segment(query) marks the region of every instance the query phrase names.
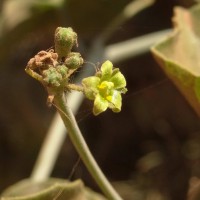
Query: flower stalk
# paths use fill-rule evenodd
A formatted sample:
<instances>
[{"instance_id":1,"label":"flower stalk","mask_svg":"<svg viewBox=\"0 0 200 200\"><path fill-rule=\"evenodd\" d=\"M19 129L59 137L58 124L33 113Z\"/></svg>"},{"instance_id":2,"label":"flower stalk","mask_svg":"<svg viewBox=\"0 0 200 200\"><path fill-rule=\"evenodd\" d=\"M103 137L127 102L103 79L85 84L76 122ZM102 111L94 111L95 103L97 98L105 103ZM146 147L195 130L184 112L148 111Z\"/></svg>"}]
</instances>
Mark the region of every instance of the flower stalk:
<instances>
[{"instance_id":1,"label":"flower stalk","mask_svg":"<svg viewBox=\"0 0 200 200\"><path fill-rule=\"evenodd\" d=\"M80 85L73 84L69 84L66 86L66 90L74 90L80 92L84 92L84 88Z\"/></svg>"},{"instance_id":2,"label":"flower stalk","mask_svg":"<svg viewBox=\"0 0 200 200\"><path fill-rule=\"evenodd\" d=\"M122 200L122 199L114 189L105 176L99 167L92 155L81 133L74 116L71 110L68 106L66 102L67 102L65 94L62 92L58 93L54 96L54 103L69 133L69 136L72 142L75 147L81 158L88 170L99 186L103 192L109 200Z\"/></svg>"},{"instance_id":3,"label":"flower stalk","mask_svg":"<svg viewBox=\"0 0 200 200\"><path fill-rule=\"evenodd\" d=\"M47 51L41 51L32 58L31 58L26 67L25 71L32 77L39 81L46 89L48 93L47 101L48 105L54 105L59 113L69 133L70 138L72 142L88 170L97 183L109 200L122 200L118 194L106 178L93 157L81 133L74 116L71 110L68 106L66 96L66 92L74 90L84 93L87 98L94 101L93 114L97 115L103 112L108 108L112 109L113 112L117 112L121 111L122 101L121 94L123 94L127 91L126 86L126 80L118 68L113 68L112 62L108 61L103 63L100 70L94 76L83 79L82 86L69 83L70 76L83 64L83 59L78 52L71 52L73 46L77 44L77 34L70 28L66 28L58 27L55 32L55 50L51 49Z\"/></svg>"}]
</instances>

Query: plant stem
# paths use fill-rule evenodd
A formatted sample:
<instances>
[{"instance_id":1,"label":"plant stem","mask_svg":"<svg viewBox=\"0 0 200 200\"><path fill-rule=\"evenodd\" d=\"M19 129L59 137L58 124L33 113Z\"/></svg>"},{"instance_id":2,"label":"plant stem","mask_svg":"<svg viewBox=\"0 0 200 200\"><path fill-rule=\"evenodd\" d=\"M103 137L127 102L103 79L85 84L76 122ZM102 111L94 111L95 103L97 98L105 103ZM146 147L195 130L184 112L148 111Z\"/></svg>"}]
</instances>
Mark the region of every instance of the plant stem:
<instances>
[{"instance_id":1,"label":"plant stem","mask_svg":"<svg viewBox=\"0 0 200 200\"><path fill-rule=\"evenodd\" d=\"M143 8L137 5L138 10L130 8L129 5L127 5L117 17L110 23L109 23L108 27L103 30L92 43L90 47L89 53L86 60L93 61L91 62L95 63L106 60L104 58L111 60L115 62L124 60L135 55L135 52L138 56L138 54L146 52L149 50L149 42L144 51L140 51L141 47L136 45L136 49L132 49L127 47L123 48L123 53L127 49L130 51L122 54L120 47L117 43L117 48L113 45L106 47L105 52L104 49L105 43L112 35L116 31L117 27L121 27L123 24L125 22L146 7L152 5L146 1L142 1ZM56 143L54 140L54 133L58 139L60 137L59 141L63 141L63 132L65 132L63 125L62 127L62 122L57 113L53 121L52 129L48 133L40 152L33 170L31 177L34 180L45 180L51 173L60 148L62 143ZM67 95L68 103L74 112L76 112L84 98L83 97L82 93L72 92ZM79 82L85 77L92 75L95 71L87 65L85 67L89 69L82 72L76 80ZM131 13L126 17L118 23L116 22L120 19L119 15L122 16L127 8ZM126 45L135 47L135 41L131 41L131 45L128 41ZM143 37L141 41L137 41L137 44L144 44L141 42L145 39ZM71 71L69 75L73 73L75 71ZM151 37L147 38L151 41ZM151 0L148 1L153 3L153 1ZM47 159L42 159L43 156ZM157 41L157 37L156 39L153 42ZM129 56L123 56L127 54ZM54 153L48 153L52 151Z\"/></svg>"},{"instance_id":2,"label":"plant stem","mask_svg":"<svg viewBox=\"0 0 200 200\"><path fill-rule=\"evenodd\" d=\"M83 92L84 90L82 86L81 85L71 84L67 84L67 89L71 90L75 90L79 92Z\"/></svg>"},{"instance_id":3,"label":"plant stem","mask_svg":"<svg viewBox=\"0 0 200 200\"><path fill-rule=\"evenodd\" d=\"M42 79L43 80L41 75L40 75L27 67L26 68L25 70L27 74L28 74L35 79L42 83Z\"/></svg>"},{"instance_id":4,"label":"plant stem","mask_svg":"<svg viewBox=\"0 0 200 200\"><path fill-rule=\"evenodd\" d=\"M82 160L86 166L88 170L93 177L97 183L109 200L122 200L122 199L115 190L106 178L93 157L81 133L74 116L70 108L68 107L64 92L60 91L62 92L57 93L54 98L54 103L66 127L69 133L70 138L72 142L80 156Z\"/></svg>"}]
</instances>

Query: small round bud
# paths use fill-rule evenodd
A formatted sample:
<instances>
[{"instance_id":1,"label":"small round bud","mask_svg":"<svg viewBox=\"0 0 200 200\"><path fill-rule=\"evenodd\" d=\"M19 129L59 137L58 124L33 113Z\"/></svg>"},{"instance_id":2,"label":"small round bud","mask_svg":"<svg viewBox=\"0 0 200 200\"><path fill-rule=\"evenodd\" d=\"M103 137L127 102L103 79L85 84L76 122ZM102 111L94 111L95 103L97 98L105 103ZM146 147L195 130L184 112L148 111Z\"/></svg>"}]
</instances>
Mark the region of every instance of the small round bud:
<instances>
[{"instance_id":1,"label":"small round bud","mask_svg":"<svg viewBox=\"0 0 200 200\"><path fill-rule=\"evenodd\" d=\"M62 79L62 75L56 71L57 70L53 67L51 67L48 69L43 71L43 76L44 76L43 80L45 84L55 87L61 86L60 85L60 83Z\"/></svg>"},{"instance_id":2,"label":"small round bud","mask_svg":"<svg viewBox=\"0 0 200 200\"><path fill-rule=\"evenodd\" d=\"M43 73L43 80L45 84L53 87L58 87L62 85L66 82L66 78L67 72L68 70L66 66L62 65L58 65L57 67L50 67L46 70L45 70L41 73Z\"/></svg>"},{"instance_id":3,"label":"small round bud","mask_svg":"<svg viewBox=\"0 0 200 200\"><path fill-rule=\"evenodd\" d=\"M67 56L70 52L72 48L76 43L77 45L77 35L73 30L72 28L68 28L58 27L55 32L55 38L54 36L55 44L55 51L58 55L59 59L62 59L63 57L67 57Z\"/></svg>"},{"instance_id":4,"label":"small round bud","mask_svg":"<svg viewBox=\"0 0 200 200\"><path fill-rule=\"evenodd\" d=\"M60 74L61 74L62 78L65 78L67 76L68 68L64 65L59 65L56 67L56 71Z\"/></svg>"},{"instance_id":5,"label":"small round bud","mask_svg":"<svg viewBox=\"0 0 200 200\"><path fill-rule=\"evenodd\" d=\"M80 53L73 52L69 54L65 61L66 68L67 67L70 69L74 69L78 68L82 65L84 61L83 62L83 58L82 58Z\"/></svg>"}]
</instances>

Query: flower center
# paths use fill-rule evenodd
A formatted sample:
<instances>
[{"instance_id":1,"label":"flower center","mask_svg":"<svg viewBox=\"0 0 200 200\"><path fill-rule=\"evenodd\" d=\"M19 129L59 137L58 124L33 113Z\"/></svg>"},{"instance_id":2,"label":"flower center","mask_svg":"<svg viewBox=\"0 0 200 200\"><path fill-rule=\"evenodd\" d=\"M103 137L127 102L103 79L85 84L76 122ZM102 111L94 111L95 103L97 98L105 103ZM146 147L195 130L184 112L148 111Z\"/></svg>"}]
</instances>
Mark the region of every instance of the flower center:
<instances>
[{"instance_id":1,"label":"flower center","mask_svg":"<svg viewBox=\"0 0 200 200\"><path fill-rule=\"evenodd\" d=\"M114 83L107 81L103 81L98 87L100 95L104 97L106 99L110 96L112 95L114 86Z\"/></svg>"}]
</instances>

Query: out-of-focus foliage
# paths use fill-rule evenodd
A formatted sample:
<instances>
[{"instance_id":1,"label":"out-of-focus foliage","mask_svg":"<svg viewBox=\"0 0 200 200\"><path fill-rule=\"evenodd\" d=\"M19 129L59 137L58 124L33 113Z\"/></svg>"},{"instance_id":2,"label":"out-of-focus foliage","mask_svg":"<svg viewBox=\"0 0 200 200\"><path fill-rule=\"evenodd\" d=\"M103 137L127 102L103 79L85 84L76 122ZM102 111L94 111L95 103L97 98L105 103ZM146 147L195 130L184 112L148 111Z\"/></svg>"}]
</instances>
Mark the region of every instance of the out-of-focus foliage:
<instances>
[{"instance_id":1,"label":"out-of-focus foliage","mask_svg":"<svg viewBox=\"0 0 200 200\"><path fill-rule=\"evenodd\" d=\"M121 113L115 116L111 111L94 118L87 111L92 109L90 103L85 101L77 117L81 129L96 159L110 180L117 180L120 182L115 184L117 188L126 199L145 200L158 200L185 199L188 191L190 178L194 176L200 177L200 154L199 150L200 140L200 126L199 119L181 95L166 77L149 53L118 63L113 63L126 75L128 91L125 97ZM51 1L1 0L0 4L1 16L5 13L7 3L17 4L13 7L15 12L10 12L11 19L1 17L0 40L0 142L0 188L2 189L30 175L34 163L54 113L54 109L48 109L45 104L46 96L42 88L25 74L24 68L28 60L40 50L49 48L53 43L53 35L55 28L59 26L72 27L79 34L79 49L85 59L88 54L88 48L94 39L102 30L123 8L131 0L73 0L59 1L56 5ZM171 27L171 19L173 7L177 5L182 6L190 6L194 4L194 0L157 0L155 4L117 28L108 43L121 41ZM77 160L77 156L70 142L66 140L52 175L67 179ZM82 178L89 187L98 189L81 162L76 168L72 179ZM43 5L45 1L49 5Z\"/></svg>"},{"instance_id":2,"label":"out-of-focus foliage","mask_svg":"<svg viewBox=\"0 0 200 200\"><path fill-rule=\"evenodd\" d=\"M15 27L29 18L33 17L34 13L32 12L44 12L51 9L55 9L59 8L63 6L65 2L65 0L46 0L42 1L38 0L32 0L28 1L24 0L19 0L15 1L11 0L8 0L4 2L3 3L1 15L1 33L6 31L10 30Z\"/></svg>"},{"instance_id":3,"label":"out-of-focus foliage","mask_svg":"<svg viewBox=\"0 0 200 200\"><path fill-rule=\"evenodd\" d=\"M200 55L199 57L200 47L200 3L189 10L179 7L175 7L175 15L173 18L175 29L173 33L167 38L162 42L152 48L152 52L154 53L155 57L163 68L166 73L169 77L176 85L184 95L189 102L198 114L200 116Z\"/></svg>"},{"instance_id":4,"label":"out-of-focus foliage","mask_svg":"<svg viewBox=\"0 0 200 200\"><path fill-rule=\"evenodd\" d=\"M64 199L71 200L106 200L103 196L97 193L96 193L84 186L83 182L81 180L77 180L73 182L71 182L61 179L53 179L53 178L39 183L31 181L30 179L26 179L19 182L11 186L3 192L2 196L0 197L6 200L48 200L55 199L66 200Z\"/></svg>"}]
</instances>

